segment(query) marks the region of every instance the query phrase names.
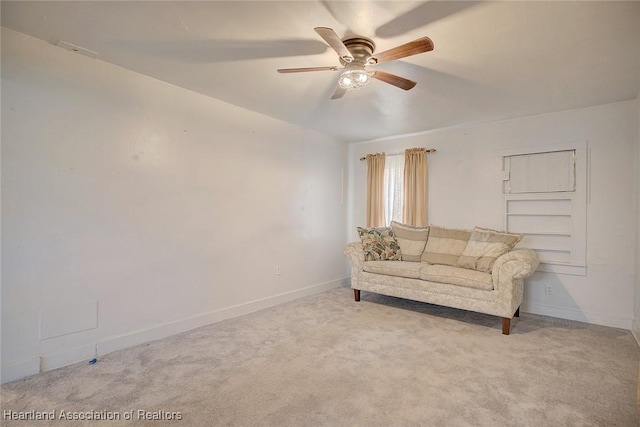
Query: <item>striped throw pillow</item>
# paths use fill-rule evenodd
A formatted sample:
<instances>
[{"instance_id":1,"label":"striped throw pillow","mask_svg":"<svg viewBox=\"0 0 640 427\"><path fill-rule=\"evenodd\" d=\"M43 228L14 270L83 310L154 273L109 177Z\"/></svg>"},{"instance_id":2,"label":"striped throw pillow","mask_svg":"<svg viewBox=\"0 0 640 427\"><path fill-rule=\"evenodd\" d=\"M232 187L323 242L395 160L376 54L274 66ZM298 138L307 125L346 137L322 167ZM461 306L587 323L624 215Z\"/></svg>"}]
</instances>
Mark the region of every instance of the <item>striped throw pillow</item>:
<instances>
[{"instance_id":1,"label":"striped throw pillow","mask_svg":"<svg viewBox=\"0 0 640 427\"><path fill-rule=\"evenodd\" d=\"M421 261L431 264L441 264L445 265L456 266L459 257L466 247L472 232L468 230L452 229L431 225L426 246L421 258Z\"/></svg>"},{"instance_id":2,"label":"striped throw pillow","mask_svg":"<svg viewBox=\"0 0 640 427\"><path fill-rule=\"evenodd\" d=\"M489 273L491 273L493 264L498 257L510 251L523 237L521 234L503 232L477 227L475 227L467 244L457 263L457 266Z\"/></svg>"},{"instance_id":3,"label":"striped throw pillow","mask_svg":"<svg viewBox=\"0 0 640 427\"><path fill-rule=\"evenodd\" d=\"M401 251L403 261L407 261L420 262L422 254L425 248L429 234L429 227L416 227L392 221L391 226Z\"/></svg>"}]
</instances>

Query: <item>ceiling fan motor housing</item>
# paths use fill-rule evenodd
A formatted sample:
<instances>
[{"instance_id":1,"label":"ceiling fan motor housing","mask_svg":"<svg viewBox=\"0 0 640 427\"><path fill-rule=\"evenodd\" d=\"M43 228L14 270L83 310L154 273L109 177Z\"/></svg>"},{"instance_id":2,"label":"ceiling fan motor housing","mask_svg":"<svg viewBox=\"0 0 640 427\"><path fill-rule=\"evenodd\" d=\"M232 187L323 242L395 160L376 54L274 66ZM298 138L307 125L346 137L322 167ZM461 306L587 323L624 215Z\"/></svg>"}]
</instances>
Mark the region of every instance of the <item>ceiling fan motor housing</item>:
<instances>
[{"instance_id":1,"label":"ceiling fan motor housing","mask_svg":"<svg viewBox=\"0 0 640 427\"><path fill-rule=\"evenodd\" d=\"M355 59L349 63L340 58L340 62L344 67L348 64L356 64L362 66L376 62L369 62L369 60L372 56L375 49L375 43L370 39L361 37L342 40L344 44Z\"/></svg>"}]
</instances>

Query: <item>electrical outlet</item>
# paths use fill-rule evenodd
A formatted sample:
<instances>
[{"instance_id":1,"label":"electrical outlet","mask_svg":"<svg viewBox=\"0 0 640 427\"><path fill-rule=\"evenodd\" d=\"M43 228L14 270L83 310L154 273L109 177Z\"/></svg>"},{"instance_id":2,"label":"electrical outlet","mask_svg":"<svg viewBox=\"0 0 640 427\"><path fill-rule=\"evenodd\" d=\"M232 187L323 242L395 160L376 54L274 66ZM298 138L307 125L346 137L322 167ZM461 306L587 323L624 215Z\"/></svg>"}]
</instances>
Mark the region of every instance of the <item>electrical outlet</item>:
<instances>
[{"instance_id":1,"label":"electrical outlet","mask_svg":"<svg viewBox=\"0 0 640 427\"><path fill-rule=\"evenodd\" d=\"M553 288L551 284L546 284L545 287L545 294L548 295L552 295L553 293Z\"/></svg>"},{"instance_id":2,"label":"electrical outlet","mask_svg":"<svg viewBox=\"0 0 640 427\"><path fill-rule=\"evenodd\" d=\"M281 275L281 266L277 265L275 269L275 273L277 276Z\"/></svg>"}]
</instances>

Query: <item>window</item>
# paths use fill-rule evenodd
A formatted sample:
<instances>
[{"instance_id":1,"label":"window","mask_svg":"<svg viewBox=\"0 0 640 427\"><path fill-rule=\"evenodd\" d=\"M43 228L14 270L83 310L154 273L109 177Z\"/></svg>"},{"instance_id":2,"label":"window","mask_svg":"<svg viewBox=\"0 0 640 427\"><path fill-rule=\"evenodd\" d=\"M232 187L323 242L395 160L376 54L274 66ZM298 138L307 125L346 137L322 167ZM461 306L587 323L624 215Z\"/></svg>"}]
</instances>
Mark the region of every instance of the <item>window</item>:
<instances>
[{"instance_id":1,"label":"window","mask_svg":"<svg viewBox=\"0 0 640 427\"><path fill-rule=\"evenodd\" d=\"M368 227L374 227L387 226L394 220L416 226L425 226L427 222L427 201L428 193L427 188L428 182L427 153L436 151L434 149L416 148L410 148L401 153L390 154L380 153L368 154L360 159L367 160L367 186L366 223Z\"/></svg>"},{"instance_id":2,"label":"window","mask_svg":"<svg viewBox=\"0 0 640 427\"><path fill-rule=\"evenodd\" d=\"M385 205L385 222L387 226L394 220L399 222L403 222L403 197L404 175L404 154L398 155L388 155L385 160L384 183Z\"/></svg>"},{"instance_id":3,"label":"window","mask_svg":"<svg viewBox=\"0 0 640 427\"><path fill-rule=\"evenodd\" d=\"M586 242L587 156L586 143L580 143L537 152L521 152L503 156L504 204L505 226L506 230L524 234L520 246L535 249L541 260L540 270L567 274L586 275Z\"/></svg>"}]
</instances>

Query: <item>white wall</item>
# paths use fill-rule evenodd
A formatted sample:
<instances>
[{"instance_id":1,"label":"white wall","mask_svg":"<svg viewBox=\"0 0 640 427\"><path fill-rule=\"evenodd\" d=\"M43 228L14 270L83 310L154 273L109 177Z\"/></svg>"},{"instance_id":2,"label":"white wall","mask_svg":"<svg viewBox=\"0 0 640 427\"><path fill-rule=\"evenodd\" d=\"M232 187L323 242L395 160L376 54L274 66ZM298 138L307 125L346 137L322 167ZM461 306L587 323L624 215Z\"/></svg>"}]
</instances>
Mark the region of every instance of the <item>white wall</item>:
<instances>
[{"instance_id":1,"label":"white wall","mask_svg":"<svg viewBox=\"0 0 640 427\"><path fill-rule=\"evenodd\" d=\"M590 151L590 198L587 208L587 276L537 273L526 282L523 311L631 329L634 309L636 217L635 169L637 101L629 101L612 104L459 128L439 130L420 134L350 145L353 204L350 221L351 239L356 241L355 226L365 224L366 164L357 159L367 153L383 151L390 153L417 146L437 149L437 153L429 156L429 222L448 227L471 228L475 225L503 229L503 199L501 181L501 156L505 150L586 141ZM544 291L545 282L553 284L553 295L546 295Z\"/></svg>"},{"instance_id":2,"label":"white wall","mask_svg":"<svg viewBox=\"0 0 640 427\"><path fill-rule=\"evenodd\" d=\"M640 93L636 101L637 115L636 124L637 128L636 137L636 217L636 257L635 296L635 313L632 331L638 343L640 344Z\"/></svg>"},{"instance_id":3,"label":"white wall","mask_svg":"<svg viewBox=\"0 0 640 427\"><path fill-rule=\"evenodd\" d=\"M112 351L340 285L348 275L348 266L342 252L346 237L346 204L343 200L343 170L347 169L347 144L102 62L71 53L30 37L2 29L2 382Z\"/></svg>"}]
</instances>

